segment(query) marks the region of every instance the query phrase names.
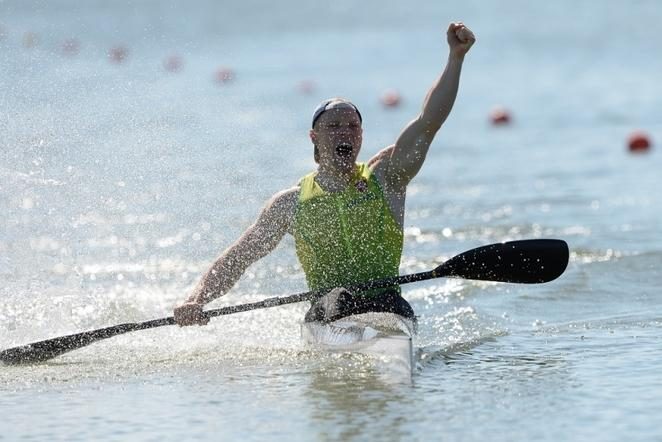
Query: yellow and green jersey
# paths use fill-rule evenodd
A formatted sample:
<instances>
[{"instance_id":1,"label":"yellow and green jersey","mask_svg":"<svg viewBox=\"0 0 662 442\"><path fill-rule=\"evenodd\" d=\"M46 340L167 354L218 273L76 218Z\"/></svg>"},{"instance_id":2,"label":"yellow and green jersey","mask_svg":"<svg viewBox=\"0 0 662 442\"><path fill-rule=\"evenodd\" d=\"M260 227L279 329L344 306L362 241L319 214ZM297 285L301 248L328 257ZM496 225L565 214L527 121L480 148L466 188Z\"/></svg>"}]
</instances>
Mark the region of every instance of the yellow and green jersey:
<instances>
[{"instance_id":1,"label":"yellow and green jersey","mask_svg":"<svg viewBox=\"0 0 662 442\"><path fill-rule=\"evenodd\" d=\"M342 192L325 192L315 181L316 172L307 175L300 180L300 191L293 229L297 255L305 273L309 288L313 290L325 288L344 287L370 280L398 276L403 244L403 233L392 214L378 181L366 164L358 164L349 186ZM382 290L372 290L364 294L373 295Z\"/></svg>"}]
</instances>

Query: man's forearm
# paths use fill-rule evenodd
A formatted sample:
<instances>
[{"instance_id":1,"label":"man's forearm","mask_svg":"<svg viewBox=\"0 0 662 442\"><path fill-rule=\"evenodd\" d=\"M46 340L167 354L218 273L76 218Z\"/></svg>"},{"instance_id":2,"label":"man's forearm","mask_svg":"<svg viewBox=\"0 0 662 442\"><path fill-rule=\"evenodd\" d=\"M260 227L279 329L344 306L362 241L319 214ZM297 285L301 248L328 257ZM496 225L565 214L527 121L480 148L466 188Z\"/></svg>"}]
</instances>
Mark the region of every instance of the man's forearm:
<instances>
[{"instance_id":1,"label":"man's forearm","mask_svg":"<svg viewBox=\"0 0 662 442\"><path fill-rule=\"evenodd\" d=\"M239 252L236 245L231 247L219 257L209 270L204 275L187 301L203 304L210 302L228 292L236 283L253 261Z\"/></svg>"},{"instance_id":2,"label":"man's forearm","mask_svg":"<svg viewBox=\"0 0 662 442\"><path fill-rule=\"evenodd\" d=\"M453 107L458 92L460 76L464 57L458 57L451 54L448 59L447 64L442 74L429 91L424 101L420 119L425 125L428 132L436 133L449 115Z\"/></svg>"}]
</instances>

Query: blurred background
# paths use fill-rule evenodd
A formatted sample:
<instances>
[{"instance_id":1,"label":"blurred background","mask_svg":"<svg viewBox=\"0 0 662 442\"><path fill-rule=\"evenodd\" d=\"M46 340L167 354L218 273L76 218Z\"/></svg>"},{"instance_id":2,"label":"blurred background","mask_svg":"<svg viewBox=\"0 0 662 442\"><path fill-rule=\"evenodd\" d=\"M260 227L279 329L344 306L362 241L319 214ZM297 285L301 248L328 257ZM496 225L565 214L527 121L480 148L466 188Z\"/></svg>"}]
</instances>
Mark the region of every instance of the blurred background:
<instances>
[{"instance_id":1,"label":"blurred background","mask_svg":"<svg viewBox=\"0 0 662 442\"><path fill-rule=\"evenodd\" d=\"M300 349L298 326L306 306L296 305L214 320L210 327L181 330L174 327L120 337L39 366L1 370L0 387L14 395L0 399L3 409L13 409L4 426L27 438L36 434L27 417L34 412L51 425L41 436L69 438L121 436L120 427L130 428L135 440L147 439L165 428L176 438L185 434L174 424L142 429L147 417L122 409L121 400L137 393L202 407L205 418L166 404L142 404L145 410L188 422L200 418L207 428L223 427L227 437L264 437L256 422L282 422L284 432L308 439L357 434L371 440L388 427L392 437L421 439L443 423L451 439L480 440L494 430L508 439L597 437L602 440L653 439L661 434L649 424L654 405L662 405L657 368L660 355L662 234L660 185L662 7L656 0L527 2L523 0L446 2L338 1L322 4L293 0L271 4L258 1L3 1L0 7L0 348L113 324L169 316L214 259L254 220L265 201L315 168L308 133L313 108L323 99L337 95L352 99L364 116L363 161L394 141L405 124L416 116L428 88L444 68L448 52L445 34L449 21L463 20L478 38L466 59L457 103L408 193L402 273L428 269L471 247L513 239L551 237L566 239L572 248L570 268L559 281L543 286L498 285L463 281L433 281L404 289L422 321L417 343L420 365L411 388L393 390L348 374L356 371ZM273 254L251 268L230 296L214 303L214 307L307 290L290 237ZM371 408L362 402L336 399L371 390L377 403L404 402L402 408ZM54 414L64 387L98 406L72 405ZM218 400L236 403L219 423L206 419ZM105 405L97 389L119 390L117 401ZM340 418L357 414L373 424L359 425ZM287 401L278 379L290 372ZM310 413L291 418L283 410L304 408ZM273 393L256 405L255 389ZM220 392L230 375L239 383ZM239 415L244 424L226 428ZM200 429L192 438L204 439L209 435ZM47 391L41 406L34 401Z\"/></svg>"}]
</instances>

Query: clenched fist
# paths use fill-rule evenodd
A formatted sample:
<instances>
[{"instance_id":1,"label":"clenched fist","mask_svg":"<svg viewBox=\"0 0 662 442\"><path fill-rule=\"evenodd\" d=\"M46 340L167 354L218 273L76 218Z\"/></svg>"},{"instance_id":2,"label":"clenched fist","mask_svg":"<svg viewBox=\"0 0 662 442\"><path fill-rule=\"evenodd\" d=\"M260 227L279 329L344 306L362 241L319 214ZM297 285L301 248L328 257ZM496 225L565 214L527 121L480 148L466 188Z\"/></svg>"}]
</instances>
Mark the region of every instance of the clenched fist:
<instances>
[{"instance_id":1,"label":"clenched fist","mask_svg":"<svg viewBox=\"0 0 662 442\"><path fill-rule=\"evenodd\" d=\"M447 39L450 49L452 55L460 58L464 57L476 40L472 31L461 22L454 22L449 25L447 32Z\"/></svg>"}]
</instances>

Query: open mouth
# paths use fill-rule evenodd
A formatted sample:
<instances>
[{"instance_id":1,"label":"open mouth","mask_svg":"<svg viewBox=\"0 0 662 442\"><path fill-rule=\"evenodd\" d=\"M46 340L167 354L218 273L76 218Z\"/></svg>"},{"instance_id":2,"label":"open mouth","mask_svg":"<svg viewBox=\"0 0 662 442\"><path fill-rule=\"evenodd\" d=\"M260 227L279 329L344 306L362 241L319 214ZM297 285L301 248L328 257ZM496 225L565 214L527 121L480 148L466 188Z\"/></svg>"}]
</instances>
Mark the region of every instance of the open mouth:
<instances>
[{"instance_id":1,"label":"open mouth","mask_svg":"<svg viewBox=\"0 0 662 442\"><path fill-rule=\"evenodd\" d=\"M343 158L347 158L351 156L353 151L353 146L349 143L339 143L336 148L336 152L338 156Z\"/></svg>"}]
</instances>

